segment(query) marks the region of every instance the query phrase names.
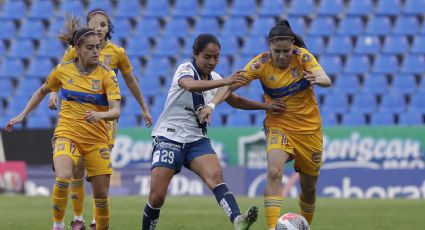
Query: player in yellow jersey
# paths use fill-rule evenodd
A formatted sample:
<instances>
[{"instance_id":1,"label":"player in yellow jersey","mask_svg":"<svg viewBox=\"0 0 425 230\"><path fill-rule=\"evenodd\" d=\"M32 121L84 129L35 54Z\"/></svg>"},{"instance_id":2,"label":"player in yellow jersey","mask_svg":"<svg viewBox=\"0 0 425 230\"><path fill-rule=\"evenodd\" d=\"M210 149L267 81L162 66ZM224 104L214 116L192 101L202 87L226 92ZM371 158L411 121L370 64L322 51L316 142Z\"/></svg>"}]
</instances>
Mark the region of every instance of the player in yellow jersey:
<instances>
[{"instance_id":1,"label":"player in yellow jersey","mask_svg":"<svg viewBox=\"0 0 425 230\"><path fill-rule=\"evenodd\" d=\"M96 32L101 42L101 48L99 57L99 61L115 71L116 75L119 69L120 70L127 86L138 102L143 112L143 118L146 125L149 128L152 124L152 118L144 99L136 78L133 74L133 68L125 52L124 48L118 46L110 41L113 30L113 25L107 14L104 10L96 8L88 12L86 19L87 26ZM84 194L85 196L83 176L84 178L84 165L80 163L76 169L73 176L70 188L71 190L72 204L74 215L74 219L71 224L71 226L78 230L83 227L84 223L82 212L83 214ZM114 144L117 124L116 121L109 122L110 148L112 148ZM76 58L77 54L76 49L71 46L64 55L62 60L65 62ZM57 109L58 97L56 93L51 93L49 100L49 107L53 109ZM93 220L90 227L94 228L95 224Z\"/></svg>"},{"instance_id":2,"label":"player in yellow jersey","mask_svg":"<svg viewBox=\"0 0 425 230\"><path fill-rule=\"evenodd\" d=\"M273 100L283 100L286 107L284 111L279 114L268 112L265 121L265 125L267 144L266 155L267 153L268 169L267 183L264 193L266 217L269 229L274 229L280 213L282 198L282 180L285 162L295 159L295 168L299 172L301 192L299 202L301 214L311 223L314 214L316 197L316 185L322 162L323 143L321 118L313 90L313 86L328 87L332 84L327 75L311 53L305 47L303 40L292 32L288 21L282 20L272 28L268 36L269 52L261 54L251 60L246 66L244 75L249 82L256 79L260 80L264 93L264 98L266 102ZM211 102L216 105L223 101L231 92L239 87L234 85L222 89ZM200 120L210 119L211 109L207 107L200 116Z\"/></svg>"},{"instance_id":3,"label":"player in yellow jersey","mask_svg":"<svg viewBox=\"0 0 425 230\"><path fill-rule=\"evenodd\" d=\"M77 57L73 60L59 64L56 68L52 70L46 82L35 92L22 112L7 123L6 130L12 131L13 125L22 121L40 102L48 93L61 90L62 99L58 122L55 131L53 141L53 161L56 177L52 192L52 207L54 223L53 230L65 230L64 218L72 175L74 169L81 158L85 166L92 185L96 214L97 229L109 229L109 190L110 176L112 172L107 125L107 121L118 119L120 112L120 92L116 75L114 71L99 62L100 42L98 37L93 29L86 28L76 29L75 18L67 18L68 33L60 36L62 40L76 48Z\"/></svg>"}]
</instances>

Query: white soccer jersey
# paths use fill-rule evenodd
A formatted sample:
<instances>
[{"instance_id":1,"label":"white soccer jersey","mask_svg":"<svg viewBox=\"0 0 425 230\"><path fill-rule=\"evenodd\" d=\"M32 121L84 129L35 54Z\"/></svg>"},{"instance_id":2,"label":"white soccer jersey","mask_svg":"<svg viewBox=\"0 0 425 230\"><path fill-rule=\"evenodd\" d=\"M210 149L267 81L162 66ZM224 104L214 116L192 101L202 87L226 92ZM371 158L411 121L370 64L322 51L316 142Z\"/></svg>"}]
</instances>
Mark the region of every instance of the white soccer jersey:
<instances>
[{"instance_id":1,"label":"white soccer jersey","mask_svg":"<svg viewBox=\"0 0 425 230\"><path fill-rule=\"evenodd\" d=\"M219 88L214 89L202 92L190 92L180 87L179 80L188 77L194 78L196 80L200 79L196 65L192 62L185 62L179 66L174 75L164 108L153 129L152 136L162 136L177 142L184 143L188 143L196 141L206 136L206 126L198 123L197 111L202 109L204 105L209 104L217 92L218 92ZM218 73L212 72L209 77L211 80L218 80L223 78Z\"/></svg>"}]
</instances>

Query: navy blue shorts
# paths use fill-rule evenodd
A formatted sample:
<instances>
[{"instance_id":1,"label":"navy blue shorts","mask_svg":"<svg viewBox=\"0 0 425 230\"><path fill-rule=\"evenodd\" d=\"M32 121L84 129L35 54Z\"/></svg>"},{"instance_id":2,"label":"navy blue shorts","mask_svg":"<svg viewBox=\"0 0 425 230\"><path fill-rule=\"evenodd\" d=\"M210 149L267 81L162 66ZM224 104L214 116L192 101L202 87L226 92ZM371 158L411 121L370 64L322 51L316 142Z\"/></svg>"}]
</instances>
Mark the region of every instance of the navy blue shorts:
<instances>
[{"instance_id":1,"label":"navy blue shorts","mask_svg":"<svg viewBox=\"0 0 425 230\"><path fill-rule=\"evenodd\" d=\"M155 167L164 167L176 170L176 174L180 172L183 165L190 170L190 162L197 157L208 154L216 154L211 145L210 139L206 138L203 138L194 142L188 143L180 143L161 136L159 136L154 139L153 145L152 156L152 164L151 169Z\"/></svg>"}]
</instances>

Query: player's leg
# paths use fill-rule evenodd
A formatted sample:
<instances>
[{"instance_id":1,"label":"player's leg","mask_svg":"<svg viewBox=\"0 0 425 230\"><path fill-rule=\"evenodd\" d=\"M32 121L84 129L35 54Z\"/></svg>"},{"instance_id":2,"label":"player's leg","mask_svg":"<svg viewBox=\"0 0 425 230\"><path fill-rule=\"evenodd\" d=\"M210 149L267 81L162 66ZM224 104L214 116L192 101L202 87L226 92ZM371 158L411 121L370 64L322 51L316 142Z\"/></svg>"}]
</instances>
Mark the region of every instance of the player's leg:
<instances>
[{"instance_id":1,"label":"player's leg","mask_svg":"<svg viewBox=\"0 0 425 230\"><path fill-rule=\"evenodd\" d=\"M301 212L301 214L307 220L310 225L314 216L315 209L316 193L316 188L318 177L319 176L313 176L305 174L301 172L300 173L300 182L301 192L299 200L299 204Z\"/></svg>"},{"instance_id":2,"label":"player's leg","mask_svg":"<svg viewBox=\"0 0 425 230\"><path fill-rule=\"evenodd\" d=\"M73 172L73 176L71 179L70 189L70 193L72 208L74 216L74 220L71 223L71 229L74 230L85 229L85 225L83 217L84 197L85 193L84 184L84 172L85 170L82 157L80 157L78 163Z\"/></svg>"},{"instance_id":3,"label":"player's leg","mask_svg":"<svg viewBox=\"0 0 425 230\"><path fill-rule=\"evenodd\" d=\"M198 175L207 185L213 192L218 203L229 217L231 222L237 226L237 229L248 229L252 223L256 221L258 210L256 207L252 207L247 213L247 215L241 215L240 209L234 196L228 188L224 181L219 160L212 147L209 139L202 139L196 142L188 144L185 147L186 154L185 165Z\"/></svg>"},{"instance_id":4,"label":"player's leg","mask_svg":"<svg viewBox=\"0 0 425 230\"><path fill-rule=\"evenodd\" d=\"M109 196L110 173L109 175L98 175L90 177L91 182L93 190L93 197L95 206L96 214L95 218L96 224L96 230L104 230L109 228L110 211Z\"/></svg>"},{"instance_id":5,"label":"player's leg","mask_svg":"<svg viewBox=\"0 0 425 230\"><path fill-rule=\"evenodd\" d=\"M54 153L53 160L56 178L52 191L52 208L54 224L53 225L53 229L65 229L64 218L68 198L70 182L75 164L77 163L79 156L79 151L71 141L67 139L61 138L56 138L53 144L54 148Z\"/></svg>"}]
</instances>

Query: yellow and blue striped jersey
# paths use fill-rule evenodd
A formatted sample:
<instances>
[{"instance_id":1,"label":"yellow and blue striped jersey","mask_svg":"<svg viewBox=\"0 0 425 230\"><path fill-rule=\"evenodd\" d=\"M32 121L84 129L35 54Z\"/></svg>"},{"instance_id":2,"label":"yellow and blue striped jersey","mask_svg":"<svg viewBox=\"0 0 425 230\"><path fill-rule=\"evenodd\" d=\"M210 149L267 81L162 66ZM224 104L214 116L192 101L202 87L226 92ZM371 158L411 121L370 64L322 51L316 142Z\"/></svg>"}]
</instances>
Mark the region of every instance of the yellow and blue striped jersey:
<instances>
[{"instance_id":1,"label":"yellow and blue striped jersey","mask_svg":"<svg viewBox=\"0 0 425 230\"><path fill-rule=\"evenodd\" d=\"M313 72L322 69L315 57L304 48L295 47L292 56L292 60L288 68L281 69L273 64L272 59L269 53L264 53L257 56L250 61L243 69L247 72L243 75L250 81L256 79L260 80L264 93L264 98L267 103L273 98L283 98L286 105L286 109L282 114L276 115L267 112L265 123L266 126L280 127L288 131L302 133L312 133L317 130L321 129L321 120L319 111L313 90L313 87L304 77L303 71L309 71Z\"/></svg>"},{"instance_id":2,"label":"yellow and blue striped jersey","mask_svg":"<svg viewBox=\"0 0 425 230\"><path fill-rule=\"evenodd\" d=\"M118 68L122 74L127 74L131 73L133 68L128 57L125 52L124 48L118 46L110 41L108 41L105 46L100 50L99 61L101 62L113 70L114 70L115 74L118 74ZM75 47L70 47L65 53L63 57L63 62L67 62L73 60L77 57L77 53Z\"/></svg>"},{"instance_id":3,"label":"yellow and blue striped jersey","mask_svg":"<svg viewBox=\"0 0 425 230\"><path fill-rule=\"evenodd\" d=\"M121 99L118 83L118 79L113 71L104 65L100 63L94 71L87 75L84 75L79 72L74 61L60 63L55 69L53 69L45 83L46 87L53 91L61 90L61 109L59 113L58 123L55 132L55 137L62 137L70 139L78 143L84 143L95 144L103 143L108 144L109 139L105 121L103 120L90 124L84 119L87 111L98 111L102 112L108 110L108 101Z\"/></svg>"}]
</instances>

